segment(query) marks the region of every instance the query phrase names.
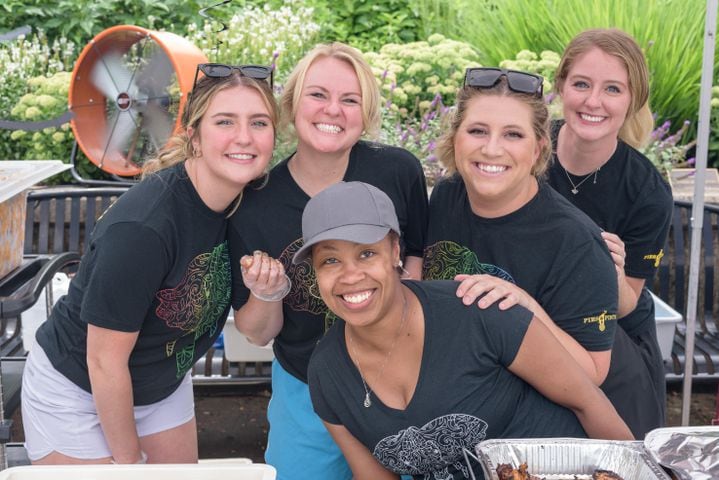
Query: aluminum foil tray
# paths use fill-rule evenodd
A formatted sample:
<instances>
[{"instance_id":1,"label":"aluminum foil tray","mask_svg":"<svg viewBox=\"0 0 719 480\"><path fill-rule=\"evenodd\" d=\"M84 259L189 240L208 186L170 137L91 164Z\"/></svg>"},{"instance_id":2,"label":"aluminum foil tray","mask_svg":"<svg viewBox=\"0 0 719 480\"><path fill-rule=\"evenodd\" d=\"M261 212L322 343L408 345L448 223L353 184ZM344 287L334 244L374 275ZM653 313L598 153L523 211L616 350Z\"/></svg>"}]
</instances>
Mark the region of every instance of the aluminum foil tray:
<instances>
[{"instance_id":1,"label":"aluminum foil tray","mask_svg":"<svg viewBox=\"0 0 719 480\"><path fill-rule=\"evenodd\" d=\"M670 480L667 475L644 448L641 442L629 442L559 438L539 439L497 439L481 442L476 448L476 453L484 471L486 480L497 480L496 468L500 464L510 464L515 468L526 461L530 474L549 480L579 480L590 479L595 469L610 470L618 474L625 480Z\"/></svg>"},{"instance_id":2,"label":"aluminum foil tray","mask_svg":"<svg viewBox=\"0 0 719 480\"><path fill-rule=\"evenodd\" d=\"M675 427L655 429L648 433L644 441L645 447L657 462L673 471L680 480L707 480L719 478L719 426L689 426L687 427Z\"/></svg>"}]
</instances>

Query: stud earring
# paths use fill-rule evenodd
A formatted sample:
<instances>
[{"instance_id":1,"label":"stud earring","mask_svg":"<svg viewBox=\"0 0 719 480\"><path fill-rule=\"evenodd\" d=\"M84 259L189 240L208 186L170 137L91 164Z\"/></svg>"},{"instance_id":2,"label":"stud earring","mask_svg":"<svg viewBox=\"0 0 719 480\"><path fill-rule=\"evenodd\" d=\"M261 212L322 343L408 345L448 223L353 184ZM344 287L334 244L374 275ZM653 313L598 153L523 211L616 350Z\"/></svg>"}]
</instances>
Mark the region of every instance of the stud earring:
<instances>
[{"instance_id":1,"label":"stud earring","mask_svg":"<svg viewBox=\"0 0 719 480\"><path fill-rule=\"evenodd\" d=\"M411 276L409 272L405 269L403 265L403 261L400 259L397 264L396 267L400 272L401 273L401 277L406 278L411 278Z\"/></svg>"}]
</instances>

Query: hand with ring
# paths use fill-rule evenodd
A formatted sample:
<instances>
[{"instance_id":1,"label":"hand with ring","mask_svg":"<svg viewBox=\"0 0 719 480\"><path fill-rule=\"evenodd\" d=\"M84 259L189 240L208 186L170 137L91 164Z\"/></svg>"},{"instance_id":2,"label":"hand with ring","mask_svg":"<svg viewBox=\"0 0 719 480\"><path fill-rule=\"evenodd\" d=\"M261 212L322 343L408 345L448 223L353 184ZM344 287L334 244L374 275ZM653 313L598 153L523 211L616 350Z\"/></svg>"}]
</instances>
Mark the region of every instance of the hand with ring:
<instances>
[{"instance_id":1,"label":"hand with ring","mask_svg":"<svg viewBox=\"0 0 719 480\"><path fill-rule=\"evenodd\" d=\"M289 278L285 273L284 267L280 261L270 257L267 253L257 250L253 254L244 256L240 259L242 278L245 285L255 297L263 301L273 302L282 300L289 292L291 288L291 283Z\"/></svg>"}]
</instances>

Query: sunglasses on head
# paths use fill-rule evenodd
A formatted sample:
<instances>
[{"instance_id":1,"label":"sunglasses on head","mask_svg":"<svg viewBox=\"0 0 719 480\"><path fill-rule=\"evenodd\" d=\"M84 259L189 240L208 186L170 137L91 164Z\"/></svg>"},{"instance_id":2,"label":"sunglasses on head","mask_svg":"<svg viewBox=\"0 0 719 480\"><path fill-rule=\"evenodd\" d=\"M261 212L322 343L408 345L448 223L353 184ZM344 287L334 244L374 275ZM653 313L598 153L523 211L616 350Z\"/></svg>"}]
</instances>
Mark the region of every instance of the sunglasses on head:
<instances>
[{"instance_id":1,"label":"sunglasses on head","mask_svg":"<svg viewBox=\"0 0 719 480\"><path fill-rule=\"evenodd\" d=\"M492 88L498 83L502 76L506 77L509 89L515 92L527 94L542 98L543 92L543 77L538 75L520 71L489 67L476 67L466 69L464 84L466 86L477 88Z\"/></svg>"},{"instance_id":2,"label":"sunglasses on head","mask_svg":"<svg viewBox=\"0 0 719 480\"><path fill-rule=\"evenodd\" d=\"M200 70L206 77L215 78L222 78L230 76L234 71L238 71L240 75L257 80L267 81L271 89L273 86L273 71L270 67L259 65L229 65L217 63L205 63L196 65L197 67L193 83L193 91L196 86Z\"/></svg>"}]
</instances>

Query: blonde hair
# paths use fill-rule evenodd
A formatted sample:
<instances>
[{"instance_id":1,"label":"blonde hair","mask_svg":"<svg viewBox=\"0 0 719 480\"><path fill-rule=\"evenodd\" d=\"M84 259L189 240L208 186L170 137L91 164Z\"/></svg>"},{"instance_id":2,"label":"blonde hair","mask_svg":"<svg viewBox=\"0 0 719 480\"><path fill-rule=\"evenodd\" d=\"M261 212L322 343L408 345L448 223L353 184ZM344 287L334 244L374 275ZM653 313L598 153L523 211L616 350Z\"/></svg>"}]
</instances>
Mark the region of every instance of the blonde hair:
<instances>
[{"instance_id":1,"label":"blonde hair","mask_svg":"<svg viewBox=\"0 0 719 480\"><path fill-rule=\"evenodd\" d=\"M279 115L278 108L271 89L267 82L246 77L235 71L230 76L221 78L203 77L199 80L191 93L183 111L180 130L172 136L156 156L147 160L143 166L142 177L145 177L195 156L193 150L192 141L197 138L201 121L215 95L221 91L238 86L244 86L256 90L260 95L269 111L272 124L276 135ZM188 128L193 128L193 137L188 136Z\"/></svg>"},{"instance_id":2,"label":"blonde hair","mask_svg":"<svg viewBox=\"0 0 719 480\"><path fill-rule=\"evenodd\" d=\"M380 114L380 91L376 80L371 68L359 50L339 42L335 42L327 44L320 44L316 46L300 60L291 73L284 86L284 90L280 98L281 116L281 127L283 128L293 125L304 85L307 72L314 62L323 58L334 58L344 62L351 66L355 72L359 82L362 99L362 106L363 127L367 136L373 138L378 135L381 121Z\"/></svg>"},{"instance_id":3,"label":"blonde hair","mask_svg":"<svg viewBox=\"0 0 719 480\"><path fill-rule=\"evenodd\" d=\"M555 75L555 91L560 95L573 64L578 58L594 48L598 48L605 53L621 60L627 72L631 97L630 106L623 124L618 135L621 140L635 148L640 148L647 143L654 124L654 120L649 105L649 73L645 57L641 49L633 37L621 30L613 28L611 29L595 29L583 31L573 38L566 47Z\"/></svg>"},{"instance_id":4,"label":"blonde hair","mask_svg":"<svg viewBox=\"0 0 719 480\"><path fill-rule=\"evenodd\" d=\"M532 167L531 172L536 178L541 178L547 170L551 159L550 116L543 98L513 91L508 86L507 79L503 75L494 87L486 88L478 88L467 86L460 89L457 96L455 111L450 117L450 123L438 140L436 148L438 157L447 170L448 174L454 174L457 170L456 165L454 144L458 130L466 115L469 102L475 98L485 96L502 96L514 98L530 107L532 114L532 128L536 139L541 145L540 155Z\"/></svg>"}]
</instances>

